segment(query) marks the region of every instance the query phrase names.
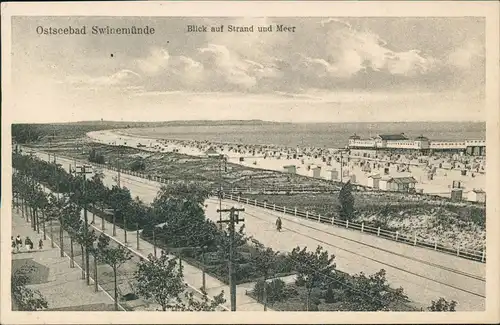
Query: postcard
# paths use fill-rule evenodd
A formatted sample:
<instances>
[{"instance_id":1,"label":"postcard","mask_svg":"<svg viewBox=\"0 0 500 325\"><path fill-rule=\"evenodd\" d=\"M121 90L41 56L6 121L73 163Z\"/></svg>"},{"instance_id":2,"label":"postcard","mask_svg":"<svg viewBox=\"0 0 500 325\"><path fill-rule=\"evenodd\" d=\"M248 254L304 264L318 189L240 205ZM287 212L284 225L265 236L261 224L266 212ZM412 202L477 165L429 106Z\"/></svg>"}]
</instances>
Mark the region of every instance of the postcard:
<instances>
[{"instance_id":1,"label":"postcard","mask_svg":"<svg viewBox=\"0 0 500 325\"><path fill-rule=\"evenodd\" d=\"M148 2L2 3L2 189L1 322L7 324L206 324L455 323L498 322L499 172L499 6L497 2L319 2L156 1Z\"/></svg>"}]
</instances>

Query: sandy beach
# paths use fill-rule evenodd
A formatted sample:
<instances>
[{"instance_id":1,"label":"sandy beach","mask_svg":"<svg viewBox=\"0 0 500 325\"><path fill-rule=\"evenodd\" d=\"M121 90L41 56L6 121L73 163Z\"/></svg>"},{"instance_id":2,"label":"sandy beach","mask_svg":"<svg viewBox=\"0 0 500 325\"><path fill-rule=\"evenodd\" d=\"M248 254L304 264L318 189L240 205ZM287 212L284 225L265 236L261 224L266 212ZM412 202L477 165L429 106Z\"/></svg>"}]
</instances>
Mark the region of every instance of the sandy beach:
<instances>
[{"instance_id":1,"label":"sandy beach","mask_svg":"<svg viewBox=\"0 0 500 325\"><path fill-rule=\"evenodd\" d=\"M87 133L91 141L111 145L123 145L154 152L177 152L183 154L195 156L205 156L208 149L213 148L214 155L223 153L229 162L255 168L279 171L284 171L284 166L295 166L297 174L301 175L330 180L340 181L340 163L342 154L343 170L342 182L349 181L359 185L370 186L369 175L379 175L383 177L414 177L417 182L415 186L416 191L446 197L450 197L453 181L460 182L464 200L472 200L468 194L474 189L480 189L485 190L486 177L485 172L485 157L479 157L461 156L457 154L444 154L431 156L383 154L366 151L355 151L340 153L338 149L328 148L288 148L269 145L254 145L224 144L205 141L194 141L163 139L157 139L150 137L131 136L124 131L107 130ZM431 180L428 174L433 174Z\"/></svg>"}]
</instances>

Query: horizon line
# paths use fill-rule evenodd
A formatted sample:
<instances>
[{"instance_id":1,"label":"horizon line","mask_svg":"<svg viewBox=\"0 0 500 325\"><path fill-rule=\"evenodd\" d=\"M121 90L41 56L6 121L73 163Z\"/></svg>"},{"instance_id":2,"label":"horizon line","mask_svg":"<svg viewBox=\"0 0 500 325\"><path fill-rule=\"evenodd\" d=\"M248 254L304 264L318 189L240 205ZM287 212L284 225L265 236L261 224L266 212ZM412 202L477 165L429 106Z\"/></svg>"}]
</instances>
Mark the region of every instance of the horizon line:
<instances>
[{"instance_id":1,"label":"horizon line","mask_svg":"<svg viewBox=\"0 0 500 325\"><path fill-rule=\"evenodd\" d=\"M190 122L259 122L273 124L355 124L372 124L393 123L397 124L408 123L486 123L486 120L465 120L461 121L453 120L426 120L404 121L325 121L305 121L301 122L297 121L279 121L255 119L193 119L191 120L162 120L158 121L146 120L87 120L69 121L47 122L11 122L11 125L20 124L36 125L65 124L92 123L147 123L151 124L156 123Z\"/></svg>"}]
</instances>

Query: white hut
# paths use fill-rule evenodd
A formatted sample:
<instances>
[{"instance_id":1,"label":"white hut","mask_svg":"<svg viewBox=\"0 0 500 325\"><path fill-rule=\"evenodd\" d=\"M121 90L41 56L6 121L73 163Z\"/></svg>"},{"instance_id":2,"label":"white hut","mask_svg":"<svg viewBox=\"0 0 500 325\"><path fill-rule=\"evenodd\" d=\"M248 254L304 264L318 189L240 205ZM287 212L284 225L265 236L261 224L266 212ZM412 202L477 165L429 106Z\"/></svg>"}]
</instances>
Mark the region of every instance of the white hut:
<instances>
[{"instance_id":1,"label":"white hut","mask_svg":"<svg viewBox=\"0 0 500 325\"><path fill-rule=\"evenodd\" d=\"M371 175L368 177L367 186L375 189L379 189L379 183L381 179L381 176L378 174L374 174L376 175Z\"/></svg>"},{"instance_id":2,"label":"white hut","mask_svg":"<svg viewBox=\"0 0 500 325\"><path fill-rule=\"evenodd\" d=\"M486 201L486 192L481 189L474 189L468 193L468 200L471 201L485 203Z\"/></svg>"},{"instance_id":3,"label":"white hut","mask_svg":"<svg viewBox=\"0 0 500 325\"><path fill-rule=\"evenodd\" d=\"M349 178L351 183L356 183L356 176L355 174L351 174Z\"/></svg>"},{"instance_id":4,"label":"white hut","mask_svg":"<svg viewBox=\"0 0 500 325\"><path fill-rule=\"evenodd\" d=\"M317 166L313 166L315 167L311 167L311 171L312 177L316 178L320 178L321 176L321 167Z\"/></svg>"},{"instance_id":5,"label":"white hut","mask_svg":"<svg viewBox=\"0 0 500 325\"><path fill-rule=\"evenodd\" d=\"M339 172L335 169L333 169L328 171L328 178L331 180L338 180L339 176Z\"/></svg>"},{"instance_id":6,"label":"white hut","mask_svg":"<svg viewBox=\"0 0 500 325\"><path fill-rule=\"evenodd\" d=\"M379 188L382 190L393 191L406 192L415 191L415 185L417 182L415 178L411 177L382 177L379 181Z\"/></svg>"}]
</instances>

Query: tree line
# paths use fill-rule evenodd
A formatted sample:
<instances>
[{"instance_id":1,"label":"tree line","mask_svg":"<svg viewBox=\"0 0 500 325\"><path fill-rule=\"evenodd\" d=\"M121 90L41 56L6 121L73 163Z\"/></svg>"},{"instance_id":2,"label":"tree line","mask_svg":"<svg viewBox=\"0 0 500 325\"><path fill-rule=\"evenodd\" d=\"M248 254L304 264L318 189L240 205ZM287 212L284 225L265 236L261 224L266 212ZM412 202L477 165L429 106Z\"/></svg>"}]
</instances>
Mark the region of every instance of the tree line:
<instances>
[{"instance_id":1,"label":"tree line","mask_svg":"<svg viewBox=\"0 0 500 325\"><path fill-rule=\"evenodd\" d=\"M104 233L97 235L96 231L82 220L82 211L90 206L112 206L123 216L126 210L130 214L132 209L143 206L136 201L129 199L130 193L125 189L120 190L116 187L107 191L99 176L86 180L67 173L58 166L30 157L15 154L13 158L13 203L21 212L23 218L30 221L34 230L43 232L45 237L48 233L54 239L53 226L56 221L59 226L60 257L64 257L64 231L70 236L70 260L73 265L75 259L72 242L79 244L82 252L82 268L88 280L90 271L84 257L89 253L95 260L109 265L113 269L115 310L118 310L118 301L117 278L120 266L132 259L131 251L121 245L112 244L109 236ZM175 267L178 261L163 254L159 259L151 255L146 259L141 259L135 276L137 293L148 299L152 299L161 306L162 310L205 311L214 310L225 301L222 293L210 300L206 294L201 297L195 297L193 293L186 290L181 266ZM12 295L22 310L37 310L47 308L46 300L37 292L27 292L24 285L27 281L16 272L13 277ZM101 191L109 195L102 196L111 199L98 201L91 199ZM97 288L97 267L94 267L94 283ZM167 264L173 267L166 269L158 266ZM125 200L130 206L121 205ZM45 191L44 187L55 191ZM82 189L87 185L88 191ZM168 296L162 293L168 291ZM63 193L60 189L67 189ZM33 299L34 295L40 299Z\"/></svg>"}]
</instances>

